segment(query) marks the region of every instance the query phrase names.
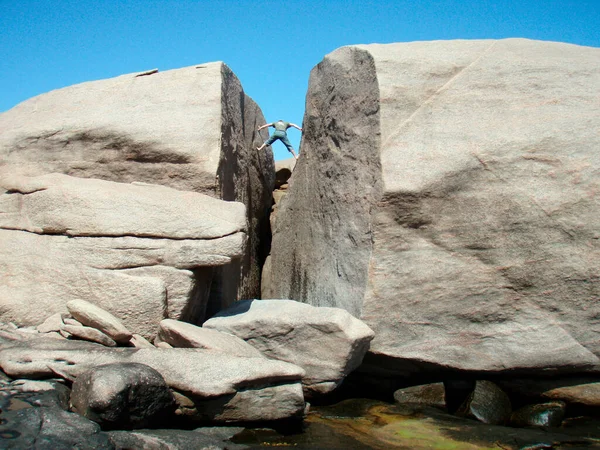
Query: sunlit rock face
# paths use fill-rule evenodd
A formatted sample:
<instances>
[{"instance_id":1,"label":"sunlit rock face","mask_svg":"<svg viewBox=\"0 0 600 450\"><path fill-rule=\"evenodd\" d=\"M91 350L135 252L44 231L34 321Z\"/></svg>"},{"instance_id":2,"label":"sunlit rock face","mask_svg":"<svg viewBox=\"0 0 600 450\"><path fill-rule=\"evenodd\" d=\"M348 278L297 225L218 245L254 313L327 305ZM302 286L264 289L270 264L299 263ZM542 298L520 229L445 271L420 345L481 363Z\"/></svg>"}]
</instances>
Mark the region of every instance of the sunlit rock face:
<instances>
[{"instance_id":1,"label":"sunlit rock face","mask_svg":"<svg viewBox=\"0 0 600 450\"><path fill-rule=\"evenodd\" d=\"M291 178L289 193L281 203L275 226L271 259L271 295L317 305L342 307L363 320L375 331L370 356L384 358L389 374L443 368L496 372L514 370L596 370L600 367L599 238L600 105L597 93L600 86L600 49L520 39L447 41L342 47L327 56L312 70L306 102L302 155Z\"/></svg>"},{"instance_id":2,"label":"sunlit rock face","mask_svg":"<svg viewBox=\"0 0 600 450\"><path fill-rule=\"evenodd\" d=\"M216 62L167 71L152 71L123 75L114 78L84 83L53 91L28 100L0 115L0 178L9 175L38 176L56 172L79 178L96 179L121 183L146 183L205 194L220 200L241 202L246 206L247 240L242 254L221 267L196 268L177 283L179 291L187 290L191 279L193 292L209 295L208 315L240 298L258 297L260 293L260 268L268 250L270 239L269 213L274 179L274 165L271 152L257 152L255 147L264 141L266 134L260 137L255 129L265 121L262 113L254 101L245 94L238 79L224 63Z\"/></svg>"}]
</instances>

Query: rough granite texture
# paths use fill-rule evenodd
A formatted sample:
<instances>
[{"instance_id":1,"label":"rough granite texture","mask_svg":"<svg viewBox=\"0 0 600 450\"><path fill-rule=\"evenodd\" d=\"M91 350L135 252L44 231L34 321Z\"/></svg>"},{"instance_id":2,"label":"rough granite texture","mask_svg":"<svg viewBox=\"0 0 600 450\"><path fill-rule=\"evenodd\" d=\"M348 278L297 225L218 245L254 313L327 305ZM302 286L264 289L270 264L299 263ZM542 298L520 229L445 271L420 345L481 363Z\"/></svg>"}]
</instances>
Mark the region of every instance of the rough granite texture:
<instances>
[{"instance_id":1,"label":"rough granite texture","mask_svg":"<svg viewBox=\"0 0 600 450\"><path fill-rule=\"evenodd\" d=\"M258 125L264 123L264 117L255 102L245 94L238 79L222 61L172 70L128 74L109 79L87 82L46 93L30 99L0 115L0 180L8 174L34 176L57 172L81 178L92 178L125 183L138 182L162 185L182 191L191 191L227 201L239 201L245 204L249 234L243 256L221 268L193 269L193 292L204 292L210 296L209 316L236 299L254 297L260 295L260 268L270 245L269 214L274 178L274 162L270 152L256 152L255 147L264 141L266 133L261 136L255 131Z\"/></svg>"},{"instance_id":2,"label":"rough granite texture","mask_svg":"<svg viewBox=\"0 0 600 450\"><path fill-rule=\"evenodd\" d=\"M343 47L326 56L311 72L304 119L303 150L277 215L271 255L271 294L316 305L341 307L364 320L375 332L370 356L385 362L390 374L443 368L495 372L518 370L534 372L600 370L600 283L600 206L598 201L600 189L600 101L600 49L521 39L446 41Z\"/></svg>"}]
</instances>

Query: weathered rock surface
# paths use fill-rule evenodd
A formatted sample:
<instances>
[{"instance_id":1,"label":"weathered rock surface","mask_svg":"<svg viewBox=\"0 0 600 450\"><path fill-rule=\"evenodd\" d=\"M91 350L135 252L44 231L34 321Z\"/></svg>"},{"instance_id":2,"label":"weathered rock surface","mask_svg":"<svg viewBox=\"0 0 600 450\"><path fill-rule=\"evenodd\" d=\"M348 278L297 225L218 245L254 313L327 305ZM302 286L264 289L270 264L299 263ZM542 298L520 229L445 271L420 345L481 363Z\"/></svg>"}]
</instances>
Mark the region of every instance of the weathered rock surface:
<instances>
[{"instance_id":1,"label":"weathered rock surface","mask_svg":"<svg viewBox=\"0 0 600 450\"><path fill-rule=\"evenodd\" d=\"M350 372L360 365L373 337L373 331L359 320L353 317L347 311L337 308L318 308L305 304L289 300L246 300L238 302L204 323L203 328L211 328L236 335L257 349L267 357L289 362L305 369L306 374L302 381L307 395L328 393L337 387Z\"/></svg>"},{"instance_id":2,"label":"weathered rock surface","mask_svg":"<svg viewBox=\"0 0 600 450\"><path fill-rule=\"evenodd\" d=\"M484 380L476 381L475 389L455 414L479 420L484 423L496 425L507 423L511 417L512 407L509 397L494 383Z\"/></svg>"},{"instance_id":3,"label":"weathered rock surface","mask_svg":"<svg viewBox=\"0 0 600 450\"><path fill-rule=\"evenodd\" d=\"M176 348L199 348L223 352L235 356L260 358L264 356L260 352L240 338L231 334L208 328L203 328L187 323L170 319L166 319L160 322L159 327L158 338Z\"/></svg>"},{"instance_id":4,"label":"weathered rock surface","mask_svg":"<svg viewBox=\"0 0 600 450\"><path fill-rule=\"evenodd\" d=\"M244 449L249 447L242 445L237 445L227 441L231 437L244 429L237 428L230 431L224 427L216 432L209 428L200 428L196 430L142 430L129 432L127 431L111 431L107 433L118 449L186 450L196 450L200 449L213 450L229 450Z\"/></svg>"},{"instance_id":5,"label":"weathered rock surface","mask_svg":"<svg viewBox=\"0 0 600 450\"><path fill-rule=\"evenodd\" d=\"M97 329L105 334L117 342L122 343L127 343L132 338L132 334L123 324L119 319L106 311L84 300L71 300L66 304L67 308L73 317L84 325Z\"/></svg>"},{"instance_id":6,"label":"weathered rock surface","mask_svg":"<svg viewBox=\"0 0 600 450\"><path fill-rule=\"evenodd\" d=\"M272 295L317 305L342 307L364 320L376 333L370 351L396 362L395 373L446 368L495 372L517 369L534 372L539 368L557 371L600 370L600 304L597 300L600 276L600 221L599 184L600 108L596 94L600 86L600 49L522 39L446 41L344 47L326 56L310 75L301 156L290 180L290 188L278 212L271 251Z\"/></svg>"},{"instance_id":7,"label":"weathered rock surface","mask_svg":"<svg viewBox=\"0 0 600 450\"><path fill-rule=\"evenodd\" d=\"M39 324L52 312L66 312L65 303L75 299L85 299L111 312L135 332L151 338L155 333L157 323L165 317L201 320L210 301L208 292L215 266L229 265L244 255L246 218L244 205L237 202L225 202L197 193L178 191L164 186L137 185L71 177L59 173L34 177L4 176L0 183L6 190L0 197L0 275L8 282L0 294L0 314L3 321L13 321L22 325Z\"/></svg>"},{"instance_id":8,"label":"weathered rock surface","mask_svg":"<svg viewBox=\"0 0 600 450\"><path fill-rule=\"evenodd\" d=\"M538 400L546 400L563 401L572 406L597 409L595 410L600 413L600 381L597 377L593 378L577 377L570 377L568 378L555 378L551 379L537 378L518 378L510 380L505 380L498 384L509 394L523 398Z\"/></svg>"},{"instance_id":9,"label":"weathered rock surface","mask_svg":"<svg viewBox=\"0 0 600 450\"><path fill-rule=\"evenodd\" d=\"M105 346L111 347L115 347L117 343L107 335L95 328L83 326L67 325L62 326L62 330L69 334L71 337L101 344Z\"/></svg>"},{"instance_id":10,"label":"weathered rock surface","mask_svg":"<svg viewBox=\"0 0 600 450\"><path fill-rule=\"evenodd\" d=\"M513 412L510 421L510 425L516 427L559 427L565 417L566 407L565 402L550 402L542 404L527 405Z\"/></svg>"},{"instance_id":11,"label":"weathered rock surface","mask_svg":"<svg viewBox=\"0 0 600 450\"><path fill-rule=\"evenodd\" d=\"M435 407L439 409L446 410L445 393L444 383L433 383L423 385L413 386L396 390L393 395L395 402L402 404L408 404L425 405Z\"/></svg>"},{"instance_id":12,"label":"weathered rock surface","mask_svg":"<svg viewBox=\"0 0 600 450\"><path fill-rule=\"evenodd\" d=\"M264 117L255 102L245 94L238 79L225 64L218 62L169 71L127 75L67 87L35 97L0 115L0 173L35 176L56 172L82 178L91 178L123 183L140 182L167 186L180 190L206 194L217 199L243 202L246 206L246 217L249 227L248 241L241 258L223 268L212 269L206 273L187 273L187 286L192 285L195 293L202 291L210 293L209 305L212 313L239 297L246 298L258 296L260 292L260 266L266 256L260 248L269 228L268 216L274 179L273 158L269 152L256 152L255 148L266 138L256 133L257 125L264 123ZM172 226L185 211L165 219L134 224L141 229L147 226ZM0 263L15 263L1 251ZM160 210L165 212L175 206L164 201ZM184 254L195 254L185 241L179 247L189 248ZM139 267L136 262L129 264L126 257L121 262L131 267ZM119 216L126 223L134 216ZM220 209L211 210L214 216L220 215ZM182 285L181 277L171 276ZM130 243L122 243L121 247L131 247ZM83 219L87 211L81 211Z\"/></svg>"},{"instance_id":13,"label":"weathered rock surface","mask_svg":"<svg viewBox=\"0 0 600 450\"><path fill-rule=\"evenodd\" d=\"M99 425L75 413L71 413L56 407L30 407L17 410L3 411L2 416L3 420L0 422L1 448L13 449L66 450L78 448L83 449L114 450L115 446L107 434L101 432Z\"/></svg>"},{"instance_id":14,"label":"weathered rock surface","mask_svg":"<svg viewBox=\"0 0 600 450\"><path fill-rule=\"evenodd\" d=\"M299 367L285 362L260 358L237 357L218 352L200 349L158 349L111 348L81 341L52 341L32 338L26 341L16 341L10 346L5 344L0 350L0 367L8 375L14 378L44 378L56 376L74 378L99 365L117 363L139 363L148 365L160 373L169 387L180 392L193 399L204 419L228 422L232 421L259 420L259 412L274 420L301 416L304 411L304 400L300 383L305 371Z\"/></svg>"},{"instance_id":15,"label":"weathered rock surface","mask_svg":"<svg viewBox=\"0 0 600 450\"><path fill-rule=\"evenodd\" d=\"M158 372L145 364L135 363L118 363L96 366L78 376L73 384L70 401L72 411L76 412L104 427L113 428L142 428L150 426L168 418L175 410L175 404L173 396L165 381Z\"/></svg>"}]
</instances>

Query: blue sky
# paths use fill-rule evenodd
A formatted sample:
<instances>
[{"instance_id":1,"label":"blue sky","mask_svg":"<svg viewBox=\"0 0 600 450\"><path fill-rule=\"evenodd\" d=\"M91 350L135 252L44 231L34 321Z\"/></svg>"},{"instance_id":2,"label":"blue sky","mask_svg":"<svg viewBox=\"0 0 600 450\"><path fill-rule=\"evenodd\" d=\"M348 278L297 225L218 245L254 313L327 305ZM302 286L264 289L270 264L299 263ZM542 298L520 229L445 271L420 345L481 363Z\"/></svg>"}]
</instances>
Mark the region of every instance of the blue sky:
<instances>
[{"instance_id":1,"label":"blue sky","mask_svg":"<svg viewBox=\"0 0 600 450\"><path fill-rule=\"evenodd\" d=\"M4 111L33 96L72 84L155 68L165 70L214 61L224 61L238 76L245 90L261 107L268 121L282 118L301 125L310 70L328 53L344 45L447 39L468 39L522 37L600 47L600 2L593 0L487 1L446 0L430 1L376 1L334 0L328 1L158 0L0 0L0 111ZM290 157L282 143L276 142L273 147L276 160ZM297 149L301 134L293 128L288 134Z\"/></svg>"}]
</instances>

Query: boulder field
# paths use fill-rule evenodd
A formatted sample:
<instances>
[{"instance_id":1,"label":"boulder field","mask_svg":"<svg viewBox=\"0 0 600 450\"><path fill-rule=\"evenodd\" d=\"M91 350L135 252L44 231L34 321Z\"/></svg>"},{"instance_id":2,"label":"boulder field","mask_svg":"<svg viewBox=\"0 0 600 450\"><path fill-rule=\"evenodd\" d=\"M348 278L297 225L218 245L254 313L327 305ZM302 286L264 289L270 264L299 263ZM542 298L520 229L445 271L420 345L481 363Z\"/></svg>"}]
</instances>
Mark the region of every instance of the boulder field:
<instances>
[{"instance_id":1,"label":"boulder field","mask_svg":"<svg viewBox=\"0 0 600 450\"><path fill-rule=\"evenodd\" d=\"M311 71L299 161L274 163L271 153L255 151L267 136L255 131L265 118L225 63L211 63L163 72L154 70L76 85L35 97L0 115L0 433L18 448L44 442L50 447L128 448L138 446L237 448L223 442L239 431L212 431L206 426L304 420L309 402L325 402L339 395L386 394L400 403L431 407L489 424L535 427L560 426L567 415L598 413L600 377L600 178L600 49L521 39L359 45L344 47L329 54ZM142 427L170 427L174 423L203 428L171 435L166 430L129 430Z\"/></svg>"},{"instance_id":2,"label":"boulder field","mask_svg":"<svg viewBox=\"0 0 600 450\"><path fill-rule=\"evenodd\" d=\"M315 305L342 307L364 321L375 331L368 358L376 365L384 362L390 376L450 369L493 373L513 371L547 373L600 370L600 281L599 127L600 49L521 39L445 41L343 47L326 56L311 72L303 125L302 154L290 179L288 192L278 208L272 243L268 292L276 298L289 298Z\"/></svg>"}]
</instances>

